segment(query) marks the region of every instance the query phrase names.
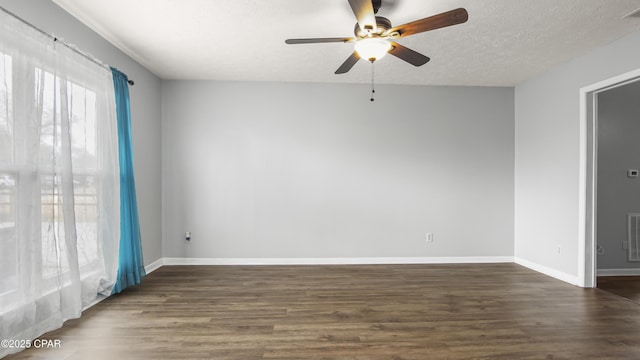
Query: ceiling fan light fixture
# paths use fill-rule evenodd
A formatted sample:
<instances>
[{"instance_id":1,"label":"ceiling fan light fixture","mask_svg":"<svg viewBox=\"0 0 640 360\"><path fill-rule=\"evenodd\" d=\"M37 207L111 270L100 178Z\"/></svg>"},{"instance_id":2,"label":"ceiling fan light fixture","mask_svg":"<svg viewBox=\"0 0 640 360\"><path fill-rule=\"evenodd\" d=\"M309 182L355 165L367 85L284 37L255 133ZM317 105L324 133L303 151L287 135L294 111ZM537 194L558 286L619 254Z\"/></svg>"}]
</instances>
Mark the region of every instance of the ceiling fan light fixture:
<instances>
[{"instance_id":1,"label":"ceiling fan light fixture","mask_svg":"<svg viewBox=\"0 0 640 360\"><path fill-rule=\"evenodd\" d=\"M370 38L366 38L358 40L355 45L355 50L361 58L366 59L373 62L382 58L391 48L391 43L387 40L383 38L375 37Z\"/></svg>"},{"instance_id":2,"label":"ceiling fan light fixture","mask_svg":"<svg viewBox=\"0 0 640 360\"><path fill-rule=\"evenodd\" d=\"M337 43L355 42L355 49L335 72L335 74L346 74L361 58L374 62L385 56L387 52L405 62L417 67L425 64L430 60L427 56L398 44L395 40L403 37L464 23L468 20L468 12L463 8L459 8L413 21L397 26L393 26L390 20L384 17L375 15L380 5L381 0L347 0L355 16L357 21L354 27L354 37L313 38L291 39L285 39L286 44Z\"/></svg>"}]
</instances>

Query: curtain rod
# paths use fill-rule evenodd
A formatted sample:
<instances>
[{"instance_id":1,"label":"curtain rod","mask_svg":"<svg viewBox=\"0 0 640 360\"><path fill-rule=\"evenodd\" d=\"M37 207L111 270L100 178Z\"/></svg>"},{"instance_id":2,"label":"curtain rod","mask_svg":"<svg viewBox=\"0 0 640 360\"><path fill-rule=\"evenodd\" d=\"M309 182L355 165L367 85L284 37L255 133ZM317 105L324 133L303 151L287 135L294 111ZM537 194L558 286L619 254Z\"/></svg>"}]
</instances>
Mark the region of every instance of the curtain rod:
<instances>
[{"instance_id":1,"label":"curtain rod","mask_svg":"<svg viewBox=\"0 0 640 360\"><path fill-rule=\"evenodd\" d=\"M9 15L13 17L21 22L53 40L54 42L58 42L74 52L82 56L101 67L106 68L110 70L109 66L103 64L99 61L92 57L86 54L75 47L68 44L54 36L37 27L31 23L13 13L1 6L0 5L0 9ZM134 81L129 79L128 82L130 85L134 85Z\"/></svg>"}]
</instances>

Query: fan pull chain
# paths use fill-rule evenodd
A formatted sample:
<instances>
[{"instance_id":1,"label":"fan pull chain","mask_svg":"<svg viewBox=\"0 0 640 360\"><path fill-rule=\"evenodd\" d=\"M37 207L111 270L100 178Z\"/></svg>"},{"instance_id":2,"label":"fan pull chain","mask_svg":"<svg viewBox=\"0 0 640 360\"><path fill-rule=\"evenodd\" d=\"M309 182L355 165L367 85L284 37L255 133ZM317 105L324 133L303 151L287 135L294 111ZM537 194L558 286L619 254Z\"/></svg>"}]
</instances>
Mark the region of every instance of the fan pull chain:
<instances>
[{"instance_id":1,"label":"fan pull chain","mask_svg":"<svg viewBox=\"0 0 640 360\"><path fill-rule=\"evenodd\" d=\"M374 62L372 59L371 64L371 97L370 101L374 102L374 96L375 92L374 85Z\"/></svg>"}]
</instances>

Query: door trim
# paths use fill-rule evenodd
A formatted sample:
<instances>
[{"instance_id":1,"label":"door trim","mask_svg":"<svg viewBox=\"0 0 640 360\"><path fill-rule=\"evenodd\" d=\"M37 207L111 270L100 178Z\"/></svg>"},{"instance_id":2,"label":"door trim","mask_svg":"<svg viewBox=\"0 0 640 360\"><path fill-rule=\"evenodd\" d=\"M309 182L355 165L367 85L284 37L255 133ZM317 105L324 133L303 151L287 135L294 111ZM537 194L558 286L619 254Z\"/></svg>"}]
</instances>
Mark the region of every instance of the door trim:
<instances>
[{"instance_id":1,"label":"door trim","mask_svg":"<svg viewBox=\"0 0 640 360\"><path fill-rule=\"evenodd\" d=\"M578 285L584 287L596 287L596 234L597 226L596 222L597 206L596 202L597 198L597 141L598 137L597 100L597 95L601 92L629 84L640 80L640 68L626 73L580 88L580 149L579 182L579 223L578 236L579 240L578 249Z\"/></svg>"}]
</instances>

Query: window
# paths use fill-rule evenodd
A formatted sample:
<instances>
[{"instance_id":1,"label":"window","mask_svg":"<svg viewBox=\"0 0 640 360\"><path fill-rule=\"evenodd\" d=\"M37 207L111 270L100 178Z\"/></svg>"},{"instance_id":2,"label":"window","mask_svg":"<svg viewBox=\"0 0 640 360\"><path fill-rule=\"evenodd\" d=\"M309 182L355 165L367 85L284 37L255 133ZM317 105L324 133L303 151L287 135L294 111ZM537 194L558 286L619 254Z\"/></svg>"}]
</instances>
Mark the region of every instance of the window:
<instances>
[{"instance_id":1,"label":"window","mask_svg":"<svg viewBox=\"0 0 640 360\"><path fill-rule=\"evenodd\" d=\"M45 331L60 325L65 320L79 316L81 310L101 297L110 293L117 275L120 232L118 145L113 76L111 70L97 65L63 44L32 28L0 8L0 339L34 339ZM0 358L13 350L0 348Z\"/></svg>"},{"instance_id":2,"label":"window","mask_svg":"<svg viewBox=\"0 0 640 360\"><path fill-rule=\"evenodd\" d=\"M60 86L62 80L50 73L41 69L35 69L35 97L42 96L42 107L39 161L55 165L64 162L55 158L61 154L63 125L58 122L67 121L70 128L71 165L73 169L73 199L78 260L81 270L91 271L87 266L98 260L97 204L97 187L99 171L97 154L96 121L96 93L70 81L66 81L65 86ZM38 173L41 183L42 255L42 273L45 278L55 275L61 270L68 271L67 248L62 208L65 200L59 192L61 185L58 169L42 168ZM63 258L59 262L58 253ZM66 101L63 107L62 101Z\"/></svg>"},{"instance_id":3,"label":"window","mask_svg":"<svg viewBox=\"0 0 640 360\"><path fill-rule=\"evenodd\" d=\"M40 181L40 210L36 215L41 219L41 246L38 250L42 255L41 271L44 279L68 270L69 263L64 233L64 199L60 192L60 169L54 169L63 162L55 157L61 156L63 119L69 119L71 138L71 165L73 169L73 198L78 259L81 270L92 271L90 265L98 261L98 194L99 170L97 152L96 114L97 110L96 92L67 80L64 88L60 86L61 80L51 73L38 68L31 69L35 72L33 88L34 96L41 105L38 164L49 164L28 169L15 158L14 119L12 112L13 89L12 84L12 58L5 54L0 54L0 245L2 250L0 254L0 294L15 290L18 285L17 246L16 215L17 189L21 186L18 173L27 174L34 170ZM61 102L66 100L67 104L62 106Z\"/></svg>"}]
</instances>

